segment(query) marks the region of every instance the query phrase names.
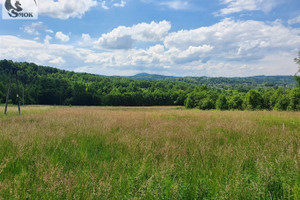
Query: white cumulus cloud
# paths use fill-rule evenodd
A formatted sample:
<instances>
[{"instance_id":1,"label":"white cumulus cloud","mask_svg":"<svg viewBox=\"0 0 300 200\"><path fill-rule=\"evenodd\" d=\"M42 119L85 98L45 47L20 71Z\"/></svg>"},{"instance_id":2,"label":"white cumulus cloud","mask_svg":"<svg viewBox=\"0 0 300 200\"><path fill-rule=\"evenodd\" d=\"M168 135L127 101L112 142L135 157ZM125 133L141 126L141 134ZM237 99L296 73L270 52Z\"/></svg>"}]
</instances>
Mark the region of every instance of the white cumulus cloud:
<instances>
[{"instance_id":1,"label":"white cumulus cloud","mask_svg":"<svg viewBox=\"0 0 300 200\"><path fill-rule=\"evenodd\" d=\"M150 4L150 3L158 6L162 6L172 10L187 10L192 8L191 1L187 0L140 0L144 3Z\"/></svg>"},{"instance_id":2,"label":"white cumulus cloud","mask_svg":"<svg viewBox=\"0 0 300 200\"><path fill-rule=\"evenodd\" d=\"M93 0L39 0L39 14L42 15L49 16L53 18L65 19L72 18L80 18L91 8L97 5L97 1Z\"/></svg>"},{"instance_id":3,"label":"white cumulus cloud","mask_svg":"<svg viewBox=\"0 0 300 200\"><path fill-rule=\"evenodd\" d=\"M68 42L70 39L68 35L66 35L61 32L57 32L55 36L55 38L63 42Z\"/></svg>"},{"instance_id":4,"label":"white cumulus cloud","mask_svg":"<svg viewBox=\"0 0 300 200\"><path fill-rule=\"evenodd\" d=\"M166 21L162 21L158 23L154 22L149 23L151 24L144 23L140 23L131 27L120 26L112 30L110 33L104 34L95 42L96 46L101 48L112 49L130 49L135 41L152 42L162 41L167 35L171 27L170 23Z\"/></svg>"},{"instance_id":5,"label":"white cumulus cloud","mask_svg":"<svg viewBox=\"0 0 300 200\"><path fill-rule=\"evenodd\" d=\"M106 5L106 1L102 1L101 3L101 7L106 10L108 10L110 8Z\"/></svg>"},{"instance_id":6,"label":"white cumulus cloud","mask_svg":"<svg viewBox=\"0 0 300 200\"><path fill-rule=\"evenodd\" d=\"M53 31L52 30L47 28L47 26L42 23L44 22L34 22L29 25L25 25L22 27L20 28L26 33L32 35L40 35L40 31L43 31L49 33L53 33Z\"/></svg>"},{"instance_id":7,"label":"white cumulus cloud","mask_svg":"<svg viewBox=\"0 0 300 200\"><path fill-rule=\"evenodd\" d=\"M121 0L121 1L117 3L113 3L113 6L116 7L125 7L126 3L124 0Z\"/></svg>"},{"instance_id":8,"label":"white cumulus cloud","mask_svg":"<svg viewBox=\"0 0 300 200\"><path fill-rule=\"evenodd\" d=\"M188 1L176 0L172 0L174 1L163 1L158 4L165 6L166 6L171 9L178 10L185 10L190 8L190 5Z\"/></svg>"},{"instance_id":9,"label":"white cumulus cloud","mask_svg":"<svg viewBox=\"0 0 300 200\"><path fill-rule=\"evenodd\" d=\"M300 24L300 15L292 19L288 20L288 24Z\"/></svg>"},{"instance_id":10,"label":"white cumulus cloud","mask_svg":"<svg viewBox=\"0 0 300 200\"><path fill-rule=\"evenodd\" d=\"M143 71L153 73L180 75L215 76L239 76L264 75L293 75L297 70L297 65L292 61L299 51L300 41L300 29L283 25L282 21L266 22L249 20L245 21L238 21L230 19L225 19L216 24L199 28L174 32L169 32L171 24L165 21L157 23L153 22L148 24L142 23L129 27L119 27L108 33L101 36L96 42L100 50L91 48L94 40L89 34L83 34L79 40L72 45L54 44L49 43L54 42L48 34L45 38L44 43L31 40L26 40L13 36L0 36L0 59L11 59L17 61L26 61L46 65L67 68L72 65L71 70L87 71L92 73L110 75L114 74L121 75ZM144 48L139 47L131 48L133 43L138 41Z\"/></svg>"},{"instance_id":11,"label":"white cumulus cloud","mask_svg":"<svg viewBox=\"0 0 300 200\"><path fill-rule=\"evenodd\" d=\"M85 33L84 32L81 36L81 38L78 42L78 45L82 47L92 47L93 45L94 39L92 39L90 35Z\"/></svg>"},{"instance_id":12,"label":"white cumulus cloud","mask_svg":"<svg viewBox=\"0 0 300 200\"><path fill-rule=\"evenodd\" d=\"M199 29L184 30L169 34L165 39L164 43L167 48L171 49L175 48L184 52L192 46L199 46L208 45L214 49L201 56L207 56L207 59L211 57L214 59L220 58L226 60L256 60L262 58L271 52L276 52L292 50L298 48L300 44L300 37L299 35L300 31L296 29L291 29L282 25L280 22L276 21L269 24L262 22L249 20L247 21L235 21L230 19L226 19L212 26L197 28Z\"/></svg>"},{"instance_id":13,"label":"white cumulus cloud","mask_svg":"<svg viewBox=\"0 0 300 200\"><path fill-rule=\"evenodd\" d=\"M101 6L103 9L108 10L114 7L125 7L126 3L126 1L124 0L111 0L109 1L103 1L101 2Z\"/></svg>"},{"instance_id":14,"label":"white cumulus cloud","mask_svg":"<svg viewBox=\"0 0 300 200\"><path fill-rule=\"evenodd\" d=\"M280 0L221 0L222 1L220 2L228 7L221 9L219 14L224 15L233 14L231 13L236 13L244 11L254 11L259 10L264 12L268 12L270 11L276 6L280 3L281 3Z\"/></svg>"},{"instance_id":15,"label":"white cumulus cloud","mask_svg":"<svg viewBox=\"0 0 300 200\"><path fill-rule=\"evenodd\" d=\"M46 35L44 41L45 44L49 44L50 40L52 40L52 37L48 35Z\"/></svg>"},{"instance_id":16,"label":"white cumulus cloud","mask_svg":"<svg viewBox=\"0 0 300 200\"><path fill-rule=\"evenodd\" d=\"M1 45L0 46L0 59L8 59L16 61L23 61L32 62L43 65L60 67L64 64L76 66L80 63L84 63L82 55L86 55L80 50L70 45L66 45L50 44L51 37L47 35L44 44L36 41L23 39L15 36L6 35L2 35L0 38ZM88 51L84 52L88 54Z\"/></svg>"},{"instance_id":17,"label":"white cumulus cloud","mask_svg":"<svg viewBox=\"0 0 300 200\"><path fill-rule=\"evenodd\" d=\"M61 57L57 57L57 58L50 60L49 63L56 64L64 64L65 62L65 60Z\"/></svg>"}]
</instances>

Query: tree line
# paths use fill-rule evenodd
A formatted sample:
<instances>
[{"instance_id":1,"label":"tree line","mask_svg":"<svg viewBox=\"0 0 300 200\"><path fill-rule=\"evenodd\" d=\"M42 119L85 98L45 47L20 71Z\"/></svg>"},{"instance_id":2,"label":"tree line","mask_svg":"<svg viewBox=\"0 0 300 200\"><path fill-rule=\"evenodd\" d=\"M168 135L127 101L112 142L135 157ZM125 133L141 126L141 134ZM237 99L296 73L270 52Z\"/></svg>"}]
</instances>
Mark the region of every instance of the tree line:
<instances>
[{"instance_id":1,"label":"tree line","mask_svg":"<svg viewBox=\"0 0 300 200\"><path fill-rule=\"evenodd\" d=\"M187 108L197 108L205 110L212 109L229 110L227 109L242 110L246 109L253 110L261 109L274 110L300 110L300 87L284 87L276 85L258 85L243 87L243 84L238 85L227 83L230 87L224 88L213 85L198 85L182 79L148 80L139 80L123 77L109 77L83 73L77 73L50 67L39 66L33 63L21 62L14 62L3 59L0 63L0 103L4 103L9 81L9 76L12 68L18 69L18 76L20 83L20 95L26 104L65 105L87 105L110 106L184 106ZM17 103L16 92L16 84L13 82L11 93L11 103ZM216 82L220 85L220 80ZM192 80L191 78L186 80Z\"/></svg>"}]
</instances>

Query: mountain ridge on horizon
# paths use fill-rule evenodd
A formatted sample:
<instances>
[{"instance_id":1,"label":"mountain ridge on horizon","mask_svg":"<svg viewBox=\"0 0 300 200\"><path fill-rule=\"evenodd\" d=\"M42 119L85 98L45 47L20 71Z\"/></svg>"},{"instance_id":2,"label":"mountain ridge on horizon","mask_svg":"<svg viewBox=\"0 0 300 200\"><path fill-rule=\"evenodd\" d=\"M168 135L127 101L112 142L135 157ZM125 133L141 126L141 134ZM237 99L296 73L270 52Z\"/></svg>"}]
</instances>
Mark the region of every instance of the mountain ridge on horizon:
<instances>
[{"instance_id":1,"label":"mountain ridge on horizon","mask_svg":"<svg viewBox=\"0 0 300 200\"><path fill-rule=\"evenodd\" d=\"M167 75L152 73L142 72L131 76L119 76L122 77L135 77L152 76L156 76L172 78L186 78L190 77L195 78L204 78L202 77L209 78L244 78L261 77L294 77L294 75L263 75L245 76L234 76L230 77L222 76L215 76L217 77L211 76L185 76Z\"/></svg>"},{"instance_id":2,"label":"mountain ridge on horizon","mask_svg":"<svg viewBox=\"0 0 300 200\"><path fill-rule=\"evenodd\" d=\"M20 64L25 67L29 65L43 68L47 68L54 73L57 71L66 72L70 72L78 74L89 74L97 76L101 76L110 78L118 77L123 78L127 78L137 80L148 80L152 81L159 80L163 80L178 81L195 84L196 85L206 84L207 85L216 85L223 84L228 85L241 84L254 85L258 84L275 85L282 85L295 86L297 85L293 75L275 75L273 76L261 75L245 77L219 77L197 76L171 76L156 74L152 74L144 72L138 73L132 76L117 76L119 75L111 76L103 75L85 72L78 72L61 69L55 67L38 65L34 63L28 62L16 62L9 60L5 60L0 60L1 62L5 62L13 64Z\"/></svg>"}]
</instances>

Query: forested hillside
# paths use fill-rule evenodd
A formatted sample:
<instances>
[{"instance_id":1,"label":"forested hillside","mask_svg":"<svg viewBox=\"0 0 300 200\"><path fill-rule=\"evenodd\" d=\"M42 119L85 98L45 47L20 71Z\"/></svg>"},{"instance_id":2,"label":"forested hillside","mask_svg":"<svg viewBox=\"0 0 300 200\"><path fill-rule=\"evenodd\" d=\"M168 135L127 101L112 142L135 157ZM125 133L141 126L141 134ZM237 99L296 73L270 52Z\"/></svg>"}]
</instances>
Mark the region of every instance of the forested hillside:
<instances>
[{"instance_id":1,"label":"forested hillside","mask_svg":"<svg viewBox=\"0 0 300 200\"><path fill-rule=\"evenodd\" d=\"M300 88L296 84L292 77L263 77L233 78L184 77L184 78L169 77L165 78L156 75L156 80L143 80L140 75L140 80L132 78L120 77L108 77L84 73L76 73L49 67L39 66L32 63L15 63L11 61L3 60L0 63L0 103L4 103L9 81L9 75L12 67L18 68L18 75L20 83L20 94L23 99L23 92L25 104L75 105L130 106L179 105L180 106L184 105L188 108L213 109L219 109L223 110L232 109L255 109L300 110ZM12 103L16 103L16 83L12 84L11 99Z\"/></svg>"},{"instance_id":2,"label":"forested hillside","mask_svg":"<svg viewBox=\"0 0 300 200\"><path fill-rule=\"evenodd\" d=\"M129 76L128 78L139 80L169 80L178 81L195 84L196 85L206 85L212 87L226 89L237 89L245 91L255 88L264 87L278 87L282 86L291 87L295 87L297 84L293 76L264 76L242 77L229 78L219 77L183 77L165 76L153 74L142 73L134 76Z\"/></svg>"}]
</instances>

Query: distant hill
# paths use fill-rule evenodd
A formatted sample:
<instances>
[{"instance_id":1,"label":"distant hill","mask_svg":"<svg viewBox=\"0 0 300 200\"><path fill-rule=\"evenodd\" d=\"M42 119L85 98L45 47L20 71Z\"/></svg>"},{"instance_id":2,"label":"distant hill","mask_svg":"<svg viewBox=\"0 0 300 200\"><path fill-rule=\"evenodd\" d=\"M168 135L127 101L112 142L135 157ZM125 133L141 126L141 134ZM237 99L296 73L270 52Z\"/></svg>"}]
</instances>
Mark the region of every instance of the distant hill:
<instances>
[{"instance_id":1,"label":"distant hill","mask_svg":"<svg viewBox=\"0 0 300 200\"><path fill-rule=\"evenodd\" d=\"M129 78L139 80L159 80L174 79L179 78L181 77L171 76L167 76L156 74L140 73L138 74L137 74L133 76L126 76Z\"/></svg>"},{"instance_id":2,"label":"distant hill","mask_svg":"<svg viewBox=\"0 0 300 200\"><path fill-rule=\"evenodd\" d=\"M276 87L280 87L284 86L289 87L295 87L297 84L293 76L255 76L251 77L235 77L231 78L219 77L190 77L178 78L177 80L192 84L201 85L205 84L209 86L232 86L232 87L240 85L243 86L255 87L257 86Z\"/></svg>"},{"instance_id":3,"label":"distant hill","mask_svg":"<svg viewBox=\"0 0 300 200\"><path fill-rule=\"evenodd\" d=\"M273 87L277 87L286 85L288 87L295 87L297 84L293 76L264 76L264 75L248 77L229 77L231 78L223 77L187 77L167 76L156 74L140 73L133 76L127 76L127 78L138 80L162 80L179 81L192 84L198 85L202 85L204 84L210 86L214 86L223 88L227 86L235 86L239 85L253 87L260 85L260 86Z\"/></svg>"}]
</instances>

